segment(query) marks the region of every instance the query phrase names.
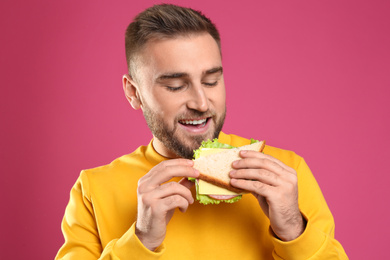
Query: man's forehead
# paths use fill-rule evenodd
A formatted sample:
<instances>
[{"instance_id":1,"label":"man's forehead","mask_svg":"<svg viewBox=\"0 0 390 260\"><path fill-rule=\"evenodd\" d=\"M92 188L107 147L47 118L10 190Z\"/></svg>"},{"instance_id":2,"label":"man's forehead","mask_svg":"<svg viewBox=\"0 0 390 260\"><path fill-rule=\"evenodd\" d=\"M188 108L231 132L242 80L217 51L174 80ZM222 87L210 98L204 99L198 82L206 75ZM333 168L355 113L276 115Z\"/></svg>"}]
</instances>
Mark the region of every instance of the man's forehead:
<instances>
[{"instance_id":1,"label":"man's forehead","mask_svg":"<svg viewBox=\"0 0 390 260\"><path fill-rule=\"evenodd\" d=\"M203 75L218 72L222 72L222 63L219 48L214 39L208 34L197 34L195 35L172 38L156 39L148 42L138 54L136 59L137 61L137 67L147 70L154 74L155 78L165 75L180 74L186 74L190 75L194 73Z\"/></svg>"},{"instance_id":2,"label":"man's forehead","mask_svg":"<svg viewBox=\"0 0 390 260\"><path fill-rule=\"evenodd\" d=\"M171 53L175 53L180 47L185 48L186 46L190 46L193 48L201 45L206 48L218 52L220 57L220 52L219 47L217 43L210 34L206 33L194 33L190 34L179 35L172 37L153 38L148 40L144 45L138 52L139 56L146 57L150 54L166 55L168 50ZM164 50L166 53L159 53L159 50ZM170 48L174 46L177 48ZM195 49L192 50L195 51Z\"/></svg>"}]
</instances>

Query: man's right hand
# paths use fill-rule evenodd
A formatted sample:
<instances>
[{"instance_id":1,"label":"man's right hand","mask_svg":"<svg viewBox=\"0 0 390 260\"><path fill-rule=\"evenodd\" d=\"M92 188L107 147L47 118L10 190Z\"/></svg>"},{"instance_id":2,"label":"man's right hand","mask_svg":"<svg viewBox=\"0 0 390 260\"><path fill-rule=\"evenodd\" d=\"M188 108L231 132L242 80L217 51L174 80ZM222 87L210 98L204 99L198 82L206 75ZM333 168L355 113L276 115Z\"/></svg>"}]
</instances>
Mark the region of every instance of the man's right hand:
<instances>
[{"instance_id":1,"label":"man's right hand","mask_svg":"<svg viewBox=\"0 0 390 260\"><path fill-rule=\"evenodd\" d=\"M149 250L154 251L164 240L166 233L166 227L173 215L175 208L179 208L181 212L185 212L190 204L194 202L190 189L195 184L186 178L188 177L198 178L199 172L193 168L193 161L185 159L173 159L162 162L154 167L144 176L139 180L137 192L138 204L138 209L135 233L140 240ZM185 177L178 182L167 182L174 177Z\"/></svg>"}]
</instances>

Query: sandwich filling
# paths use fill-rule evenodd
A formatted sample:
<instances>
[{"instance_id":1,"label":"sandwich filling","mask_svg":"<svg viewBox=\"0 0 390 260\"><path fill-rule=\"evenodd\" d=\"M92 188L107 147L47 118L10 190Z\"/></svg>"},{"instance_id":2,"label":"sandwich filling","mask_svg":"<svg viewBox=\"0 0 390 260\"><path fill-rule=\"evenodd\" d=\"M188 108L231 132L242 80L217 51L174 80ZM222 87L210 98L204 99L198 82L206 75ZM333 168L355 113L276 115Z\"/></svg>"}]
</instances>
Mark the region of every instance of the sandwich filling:
<instances>
[{"instance_id":1,"label":"sandwich filling","mask_svg":"<svg viewBox=\"0 0 390 260\"><path fill-rule=\"evenodd\" d=\"M221 187L217 186L216 186L205 181L199 179L197 181L199 189L198 190L200 195L206 195L214 199L221 200L228 200L240 195L241 195Z\"/></svg>"}]
</instances>

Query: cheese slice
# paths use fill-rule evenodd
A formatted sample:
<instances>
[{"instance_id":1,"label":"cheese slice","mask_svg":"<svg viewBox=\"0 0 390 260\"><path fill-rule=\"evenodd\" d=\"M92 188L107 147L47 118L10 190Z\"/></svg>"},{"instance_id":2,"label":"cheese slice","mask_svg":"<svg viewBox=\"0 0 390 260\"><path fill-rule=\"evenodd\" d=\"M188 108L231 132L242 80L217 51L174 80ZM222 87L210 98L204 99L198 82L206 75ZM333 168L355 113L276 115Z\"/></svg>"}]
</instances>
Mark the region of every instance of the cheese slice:
<instances>
[{"instance_id":1,"label":"cheese slice","mask_svg":"<svg viewBox=\"0 0 390 260\"><path fill-rule=\"evenodd\" d=\"M199 194L208 195L242 195L226 189L209 183L202 180L198 180L198 192Z\"/></svg>"},{"instance_id":2,"label":"cheese slice","mask_svg":"<svg viewBox=\"0 0 390 260\"><path fill-rule=\"evenodd\" d=\"M226 189L209 183L202 180L198 180L198 192L199 194L208 195L242 195ZM214 154L225 150L227 149L219 148L202 148L200 151L200 156L206 156L212 154Z\"/></svg>"},{"instance_id":3,"label":"cheese slice","mask_svg":"<svg viewBox=\"0 0 390 260\"><path fill-rule=\"evenodd\" d=\"M209 155L211 154L213 154L227 150L223 148L201 148L199 154L200 157Z\"/></svg>"}]
</instances>

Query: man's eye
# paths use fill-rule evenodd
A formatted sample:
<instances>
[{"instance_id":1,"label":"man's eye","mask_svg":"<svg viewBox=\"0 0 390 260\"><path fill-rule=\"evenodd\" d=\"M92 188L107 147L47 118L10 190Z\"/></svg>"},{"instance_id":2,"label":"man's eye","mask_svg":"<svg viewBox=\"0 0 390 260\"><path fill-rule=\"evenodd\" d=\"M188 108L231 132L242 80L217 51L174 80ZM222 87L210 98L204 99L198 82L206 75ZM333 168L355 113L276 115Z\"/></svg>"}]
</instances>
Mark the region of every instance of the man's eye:
<instances>
[{"instance_id":1,"label":"man's eye","mask_svg":"<svg viewBox=\"0 0 390 260\"><path fill-rule=\"evenodd\" d=\"M216 82L204 82L203 84L207 86L211 86L209 87L213 86L216 86L218 83L218 81L214 81Z\"/></svg>"},{"instance_id":2,"label":"man's eye","mask_svg":"<svg viewBox=\"0 0 390 260\"><path fill-rule=\"evenodd\" d=\"M166 89L172 92L175 92L180 90L184 88L184 86L175 87L167 86L166 85Z\"/></svg>"}]
</instances>

